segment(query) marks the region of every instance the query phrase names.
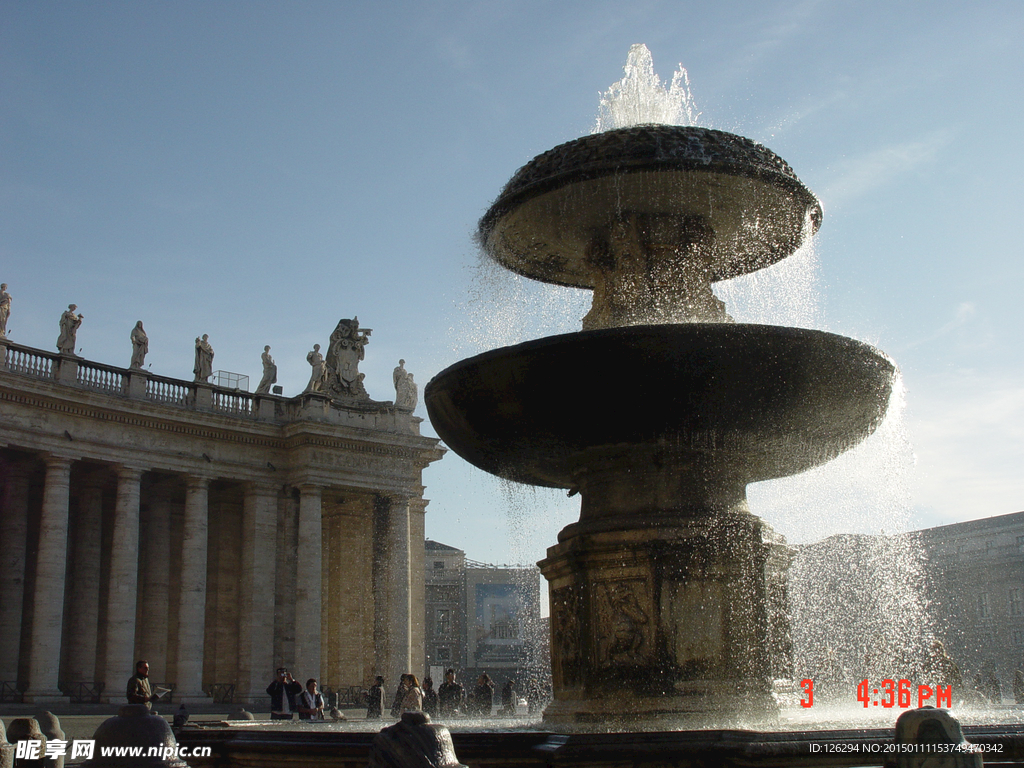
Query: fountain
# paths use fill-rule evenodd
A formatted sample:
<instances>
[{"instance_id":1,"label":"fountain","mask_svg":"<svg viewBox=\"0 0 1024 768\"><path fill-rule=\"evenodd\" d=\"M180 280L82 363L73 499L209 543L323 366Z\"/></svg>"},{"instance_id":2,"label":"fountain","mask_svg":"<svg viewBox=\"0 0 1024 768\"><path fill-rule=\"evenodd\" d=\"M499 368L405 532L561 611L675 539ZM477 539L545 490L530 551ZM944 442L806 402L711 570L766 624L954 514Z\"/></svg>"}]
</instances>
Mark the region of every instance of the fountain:
<instances>
[{"instance_id":1,"label":"fountain","mask_svg":"<svg viewBox=\"0 0 1024 768\"><path fill-rule=\"evenodd\" d=\"M517 171L478 225L484 251L500 265L532 279L593 290L593 303L580 332L539 339L462 360L438 374L425 389L431 423L450 448L476 466L505 479L580 493L581 518L564 529L539 566L549 582L554 700L544 713L544 723L567 729L590 724L699 727L771 721L777 710L770 685L788 650L784 574L787 562L779 537L747 508L746 484L794 474L824 463L868 437L885 415L894 377L892 361L868 345L823 331L734 323L710 288L714 282L757 270L791 256L818 228L822 214L817 200L778 155L746 138L696 126L644 124L589 135L544 152Z\"/></svg>"}]
</instances>

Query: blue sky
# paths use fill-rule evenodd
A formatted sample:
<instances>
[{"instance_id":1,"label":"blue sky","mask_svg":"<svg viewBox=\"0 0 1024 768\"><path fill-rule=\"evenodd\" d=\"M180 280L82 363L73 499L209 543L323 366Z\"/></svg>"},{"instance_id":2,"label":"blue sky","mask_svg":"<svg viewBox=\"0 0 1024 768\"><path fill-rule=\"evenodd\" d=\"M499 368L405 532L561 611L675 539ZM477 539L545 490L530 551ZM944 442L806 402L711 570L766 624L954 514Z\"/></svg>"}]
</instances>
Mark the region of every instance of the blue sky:
<instances>
[{"instance_id":1,"label":"blue sky","mask_svg":"<svg viewBox=\"0 0 1024 768\"><path fill-rule=\"evenodd\" d=\"M193 338L207 332L217 352L215 367L259 377L262 345L271 344L286 394L296 394L308 379L307 350L325 341L339 318L355 315L374 332L363 368L371 397L393 399L390 372L401 356L420 384L460 357L498 345L575 329L588 299L574 292L527 285L479 265L471 237L478 219L512 173L530 157L592 129L600 93L620 77L629 45L645 42L666 81L680 63L687 68L702 124L747 135L781 154L822 201L826 217L813 251L772 274L722 289L748 312L741 319L812 325L870 341L894 357L904 373L906 411L860 449L818 472L749 489L752 507L794 541L831 533L941 524L1024 509L1024 379L1020 211L1024 210L1024 155L1021 151L1024 3L1014 2L513 2L351 3L332 2L63 2L7 0L0 8L0 274L15 299L8 332L15 342L53 349L59 314L72 301L86 317L78 341L86 358L127 366L130 329L141 318L149 331L152 371L190 379ZM490 562L534 562L578 511L578 502L555 493L508 488L450 455L427 471L428 535ZM609 383L609 403L628 395L628 375Z\"/></svg>"}]
</instances>

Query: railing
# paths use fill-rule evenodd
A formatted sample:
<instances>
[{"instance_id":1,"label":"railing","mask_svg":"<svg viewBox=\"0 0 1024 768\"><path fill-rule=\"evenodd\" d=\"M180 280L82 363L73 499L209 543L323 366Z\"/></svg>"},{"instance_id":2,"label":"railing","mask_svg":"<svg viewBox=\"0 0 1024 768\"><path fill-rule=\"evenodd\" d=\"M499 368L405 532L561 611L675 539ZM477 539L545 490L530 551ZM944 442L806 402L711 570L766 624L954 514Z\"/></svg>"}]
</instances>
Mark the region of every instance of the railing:
<instances>
[{"instance_id":1,"label":"railing","mask_svg":"<svg viewBox=\"0 0 1024 768\"><path fill-rule=\"evenodd\" d=\"M147 382L146 393L147 399L163 404L187 407L191 402L191 389L187 383L179 380L150 375Z\"/></svg>"},{"instance_id":2,"label":"railing","mask_svg":"<svg viewBox=\"0 0 1024 768\"><path fill-rule=\"evenodd\" d=\"M102 693L106 684L101 681L77 681L63 684L59 687L61 691L67 695L72 703L100 703Z\"/></svg>"},{"instance_id":3,"label":"railing","mask_svg":"<svg viewBox=\"0 0 1024 768\"><path fill-rule=\"evenodd\" d=\"M226 391L214 389L212 395L212 402L214 410L238 415L247 416L251 415L253 411L253 399L252 395L246 392Z\"/></svg>"},{"instance_id":4,"label":"railing","mask_svg":"<svg viewBox=\"0 0 1024 768\"><path fill-rule=\"evenodd\" d=\"M211 698L212 702L217 704L232 703L234 698L235 685L226 683L215 683L210 685L206 692Z\"/></svg>"},{"instance_id":5,"label":"railing","mask_svg":"<svg viewBox=\"0 0 1024 768\"><path fill-rule=\"evenodd\" d=\"M383 415L394 419L396 413L392 404L367 401L321 408L324 403L320 400L311 404L305 395L286 399L278 395L256 395L240 389L155 375L144 370L120 368L72 356L56 354L14 343L7 339L0 339L0 373L9 373L48 381L57 385L97 392L131 400L142 400L157 404L191 410L212 412L249 420L282 421L303 421L311 417L319 420L325 416L340 423L348 423L355 413L359 419ZM388 426L403 430L411 424L407 421L385 421Z\"/></svg>"},{"instance_id":6,"label":"railing","mask_svg":"<svg viewBox=\"0 0 1024 768\"><path fill-rule=\"evenodd\" d=\"M0 703L21 703L23 699L23 695L16 681L2 681L0 684Z\"/></svg>"},{"instance_id":7,"label":"railing","mask_svg":"<svg viewBox=\"0 0 1024 768\"><path fill-rule=\"evenodd\" d=\"M80 360L77 367L77 383L81 386L96 390L120 394L124 393L126 378L122 370L111 366Z\"/></svg>"},{"instance_id":8,"label":"railing","mask_svg":"<svg viewBox=\"0 0 1024 768\"><path fill-rule=\"evenodd\" d=\"M32 348L6 342L6 369L12 372L42 378L53 378L58 355L46 353Z\"/></svg>"}]
</instances>

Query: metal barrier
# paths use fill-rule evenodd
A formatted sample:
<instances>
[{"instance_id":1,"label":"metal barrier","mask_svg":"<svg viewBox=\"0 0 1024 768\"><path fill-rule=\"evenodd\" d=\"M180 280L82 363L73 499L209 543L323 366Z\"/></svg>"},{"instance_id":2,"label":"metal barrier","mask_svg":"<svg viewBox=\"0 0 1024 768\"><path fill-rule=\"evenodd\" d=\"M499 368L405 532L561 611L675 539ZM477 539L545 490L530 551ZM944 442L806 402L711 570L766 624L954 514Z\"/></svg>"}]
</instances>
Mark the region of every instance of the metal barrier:
<instances>
[{"instance_id":1,"label":"metal barrier","mask_svg":"<svg viewBox=\"0 0 1024 768\"><path fill-rule=\"evenodd\" d=\"M100 703L102 693L105 687L105 683L101 681L75 681L59 686L60 690L69 697L71 703Z\"/></svg>"},{"instance_id":2,"label":"metal barrier","mask_svg":"<svg viewBox=\"0 0 1024 768\"><path fill-rule=\"evenodd\" d=\"M215 683L210 685L206 692L211 698L212 702L217 704L232 703L234 698L235 684L221 683Z\"/></svg>"},{"instance_id":3,"label":"metal barrier","mask_svg":"<svg viewBox=\"0 0 1024 768\"><path fill-rule=\"evenodd\" d=\"M0 702L5 703L21 703L23 699L22 691L18 687L16 681L2 681L0 684Z\"/></svg>"}]
</instances>

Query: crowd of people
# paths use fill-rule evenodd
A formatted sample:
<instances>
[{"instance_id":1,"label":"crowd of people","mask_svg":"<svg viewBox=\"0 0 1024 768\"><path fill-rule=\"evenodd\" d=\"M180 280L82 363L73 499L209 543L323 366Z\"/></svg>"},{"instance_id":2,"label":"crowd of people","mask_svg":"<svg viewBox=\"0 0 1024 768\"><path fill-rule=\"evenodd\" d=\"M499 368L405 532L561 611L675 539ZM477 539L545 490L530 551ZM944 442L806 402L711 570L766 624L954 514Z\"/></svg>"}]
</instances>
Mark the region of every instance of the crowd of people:
<instances>
[{"instance_id":1,"label":"crowd of people","mask_svg":"<svg viewBox=\"0 0 1024 768\"><path fill-rule=\"evenodd\" d=\"M403 712L422 711L433 717L451 718L460 716L489 717L494 714L495 698L495 686L488 674L484 673L479 676L475 685L468 690L457 680L457 673L452 667L445 672L445 681L435 690L432 677L426 677L421 684L415 674L407 673L402 675L389 712L392 717L399 717ZM366 717L370 719L382 718L384 712L385 696L385 682L383 676L377 676L374 684L369 690ZM516 715L517 694L514 680L508 679L501 692L501 706L497 714L508 716Z\"/></svg>"}]
</instances>

